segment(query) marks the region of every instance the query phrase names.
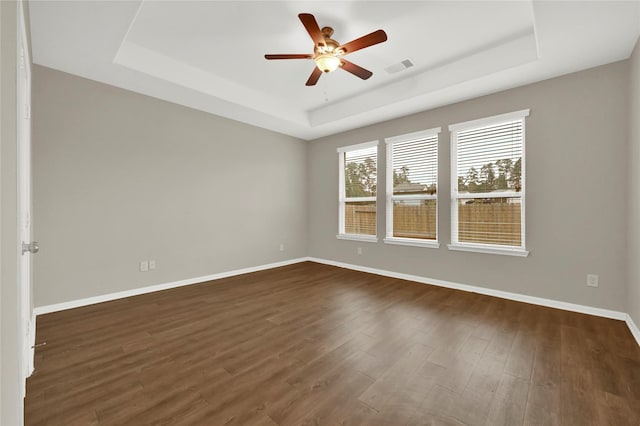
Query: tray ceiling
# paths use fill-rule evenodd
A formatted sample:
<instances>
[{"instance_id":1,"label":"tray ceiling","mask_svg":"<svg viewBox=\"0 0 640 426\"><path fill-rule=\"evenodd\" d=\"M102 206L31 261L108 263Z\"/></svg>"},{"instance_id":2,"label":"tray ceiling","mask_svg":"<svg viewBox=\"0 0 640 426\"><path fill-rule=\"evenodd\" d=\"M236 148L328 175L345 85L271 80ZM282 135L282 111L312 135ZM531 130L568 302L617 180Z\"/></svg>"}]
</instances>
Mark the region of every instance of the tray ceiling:
<instances>
[{"instance_id":1,"label":"tray ceiling","mask_svg":"<svg viewBox=\"0 0 640 426\"><path fill-rule=\"evenodd\" d=\"M267 1L89 1L29 1L33 57L34 63L304 139L312 139L419 111L628 58L640 31L640 3L635 1L510 2L356 1L339 2ZM341 70L322 76L317 86L307 88L304 84L315 64L309 60L265 61L264 53L311 53L314 46L296 14L303 12L314 14L320 26L334 27L334 39L344 43L380 28L386 30L389 41L351 54L348 59L374 72L372 79L361 80ZM385 70L409 58L414 66L393 74Z\"/></svg>"}]
</instances>

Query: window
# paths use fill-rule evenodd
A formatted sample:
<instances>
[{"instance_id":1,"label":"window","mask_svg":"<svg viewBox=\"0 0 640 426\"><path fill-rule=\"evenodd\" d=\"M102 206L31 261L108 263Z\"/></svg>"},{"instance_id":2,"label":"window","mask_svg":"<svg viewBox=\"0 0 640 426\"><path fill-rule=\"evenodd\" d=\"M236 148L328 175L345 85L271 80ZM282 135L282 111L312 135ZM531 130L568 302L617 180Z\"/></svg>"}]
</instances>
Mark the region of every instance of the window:
<instances>
[{"instance_id":1,"label":"window","mask_svg":"<svg viewBox=\"0 0 640 426\"><path fill-rule=\"evenodd\" d=\"M448 126L451 133L452 191L451 224L452 232L451 249L526 256L525 243L525 117L529 115L529 109L497 116Z\"/></svg>"},{"instance_id":2,"label":"window","mask_svg":"<svg viewBox=\"0 0 640 426\"><path fill-rule=\"evenodd\" d=\"M438 170L438 135L440 128L432 129L385 139L387 145L386 202L386 234L385 243L433 247L439 247L437 235L437 192Z\"/></svg>"},{"instance_id":3,"label":"window","mask_svg":"<svg viewBox=\"0 0 640 426\"><path fill-rule=\"evenodd\" d=\"M345 147L338 149L339 159L339 227L338 238L375 242L377 231L376 199L377 191L377 141Z\"/></svg>"}]
</instances>

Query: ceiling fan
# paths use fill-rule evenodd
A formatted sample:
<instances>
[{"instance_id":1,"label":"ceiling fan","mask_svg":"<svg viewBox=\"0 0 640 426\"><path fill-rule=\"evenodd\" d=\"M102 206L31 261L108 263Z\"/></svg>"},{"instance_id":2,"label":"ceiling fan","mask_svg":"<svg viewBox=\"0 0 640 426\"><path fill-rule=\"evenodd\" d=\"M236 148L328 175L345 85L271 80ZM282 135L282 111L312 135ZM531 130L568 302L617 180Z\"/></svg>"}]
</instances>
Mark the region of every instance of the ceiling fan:
<instances>
[{"instance_id":1,"label":"ceiling fan","mask_svg":"<svg viewBox=\"0 0 640 426\"><path fill-rule=\"evenodd\" d=\"M346 71L360 78L366 80L374 74L370 71L344 59L343 56L364 48L387 41L387 34L382 30L378 30L344 44L340 44L331 38L334 31L331 27L320 28L314 16L307 13L302 13L298 16L314 43L314 54L266 54L264 58L268 60L291 59L313 59L316 65L305 86L312 86L316 84L323 72L328 73L340 67Z\"/></svg>"}]
</instances>

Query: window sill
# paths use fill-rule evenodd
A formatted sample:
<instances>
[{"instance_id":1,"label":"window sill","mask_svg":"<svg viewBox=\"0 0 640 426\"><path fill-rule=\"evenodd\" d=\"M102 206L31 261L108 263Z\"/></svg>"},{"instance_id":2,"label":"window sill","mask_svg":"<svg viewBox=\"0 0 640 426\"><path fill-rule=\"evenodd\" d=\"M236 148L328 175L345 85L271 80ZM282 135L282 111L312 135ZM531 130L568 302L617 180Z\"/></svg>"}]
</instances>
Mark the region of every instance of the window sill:
<instances>
[{"instance_id":1,"label":"window sill","mask_svg":"<svg viewBox=\"0 0 640 426\"><path fill-rule=\"evenodd\" d=\"M482 253L504 255L523 257L527 257L530 252L523 249L517 248L504 248L475 245L454 244L450 244L447 246L449 250L460 251L464 251Z\"/></svg>"},{"instance_id":2,"label":"window sill","mask_svg":"<svg viewBox=\"0 0 640 426\"><path fill-rule=\"evenodd\" d=\"M348 240L366 242L370 242L374 243L378 242L378 238L375 236L368 235L348 234L338 234L335 238L342 240Z\"/></svg>"},{"instance_id":3,"label":"window sill","mask_svg":"<svg viewBox=\"0 0 640 426\"><path fill-rule=\"evenodd\" d=\"M388 237L383 240L386 244L400 245L420 247L435 248L440 248L440 243L436 241L432 240L424 240L405 238L392 237Z\"/></svg>"}]
</instances>

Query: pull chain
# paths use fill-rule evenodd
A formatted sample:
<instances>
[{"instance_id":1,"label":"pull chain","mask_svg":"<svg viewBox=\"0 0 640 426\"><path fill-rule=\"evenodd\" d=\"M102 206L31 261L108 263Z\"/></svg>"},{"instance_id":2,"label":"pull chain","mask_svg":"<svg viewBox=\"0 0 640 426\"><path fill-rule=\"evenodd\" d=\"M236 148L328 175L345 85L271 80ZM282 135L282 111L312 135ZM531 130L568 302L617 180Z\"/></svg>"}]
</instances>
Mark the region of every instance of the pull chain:
<instances>
[{"instance_id":1,"label":"pull chain","mask_svg":"<svg viewBox=\"0 0 640 426\"><path fill-rule=\"evenodd\" d=\"M327 91L329 83L328 82L328 78L326 78L330 76L327 75L323 80L323 87L324 99L325 103L328 103L329 101L328 90Z\"/></svg>"}]
</instances>

